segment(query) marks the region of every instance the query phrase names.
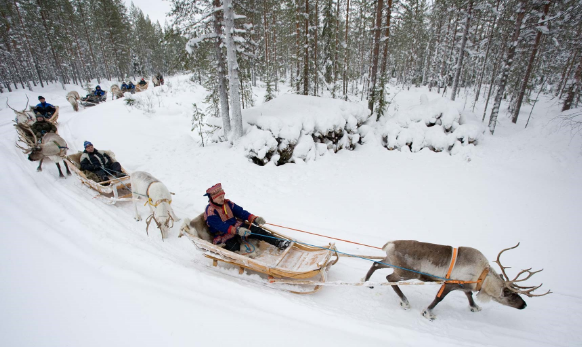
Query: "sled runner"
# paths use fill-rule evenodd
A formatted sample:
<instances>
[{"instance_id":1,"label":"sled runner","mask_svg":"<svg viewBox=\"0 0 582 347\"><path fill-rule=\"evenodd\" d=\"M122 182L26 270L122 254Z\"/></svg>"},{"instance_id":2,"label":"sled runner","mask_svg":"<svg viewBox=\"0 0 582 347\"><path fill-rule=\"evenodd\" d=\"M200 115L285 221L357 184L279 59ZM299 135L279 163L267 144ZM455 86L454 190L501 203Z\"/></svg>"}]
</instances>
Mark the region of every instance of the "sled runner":
<instances>
[{"instance_id":1,"label":"sled runner","mask_svg":"<svg viewBox=\"0 0 582 347\"><path fill-rule=\"evenodd\" d=\"M66 159L72 172L74 172L84 185L98 192L101 199L105 200L106 203L113 204L119 201L132 201L131 186L129 174L122 168L122 172L126 173L127 176L119 178L112 177L111 179L107 181L97 182L87 177L87 176L80 168L80 159L83 152L78 152L78 153L67 156ZM107 154L114 160L115 160L114 152L109 151L102 151Z\"/></svg>"},{"instance_id":2,"label":"sled runner","mask_svg":"<svg viewBox=\"0 0 582 347\"><path fill-rule=\"evenodd\" d=\"M181 229L180 236L186 235L205 256L213 261L213 266L217 266L219 261L237 266L241 275L247 269L268 275L268 282L274 282L278 279L287 279L286 284L295 285L292 280L301 280L296 286L306 286L311 288L307 290L288 290L297 294L309 294L314 293L324 287L320 284L325 282L329 268L339 260L335 245L331 243L321 248L308 246L297 243L292 239L264 227L263 228L269 231L276 237L291 240L291 245L284 250L280 250L263 241L258 242L258 246L250 246L256 248L252 257L236 252L232 252L212 243L212 237L204 220L203 213L190 222L190 226ZM245 248L244 244L241 249Z\"/></svg>"}]
</instances>

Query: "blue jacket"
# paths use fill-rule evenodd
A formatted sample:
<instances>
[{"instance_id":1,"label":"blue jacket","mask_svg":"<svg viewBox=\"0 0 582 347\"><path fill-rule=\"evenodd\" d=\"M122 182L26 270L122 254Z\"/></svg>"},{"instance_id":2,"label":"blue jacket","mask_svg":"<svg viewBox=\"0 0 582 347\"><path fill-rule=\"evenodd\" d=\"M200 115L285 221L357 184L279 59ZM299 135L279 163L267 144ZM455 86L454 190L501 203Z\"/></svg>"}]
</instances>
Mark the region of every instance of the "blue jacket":
<instances>
[{"instance_id":1,"label":"blue jacket","mask_svg":"<svg viewBox=\"0 0 582 347\"><path fill-rule=\"evenodd\" d=\"M125 83L124 82L121 86L121 89L128 89L128 85Z\"/></svg>"},{"instance_id":2,"label":"blue jacket","mask_svg":"<svg viewBox=\"0 0 582 347\"><path fill-rule=\"evenodd\" d=\"M42 115L46 118L50 118L55 111L56 113L56 108L52 105L46 102L42 103L39 103L35 108L35 112L36 112Z\"/></svg>"},{"instance_id":3,"label":"blue jacket","mask_svg":"<svg viewBox=\"0 0 582 347\"><path fill-rule=\"evenodd\" d=\"M210 202L206 208L204 217L210 231L214 235L213 244L223 243L230 239L236 235L238 227L243 226L244 222L247 221L252 222L256 217L233 202L225 198L223 206L221 206Z\"/></svg>"},{"instance_id":4,"label":"blue jacket","mask_svg":"<svg viewBox=\"0 0 582 347\"><path fill-rule=\"evenodd\" d=\"M106 93L101 89L95 89L94 94L94 95L98 96L102 96Z\"/></svg>"}]
</instances>

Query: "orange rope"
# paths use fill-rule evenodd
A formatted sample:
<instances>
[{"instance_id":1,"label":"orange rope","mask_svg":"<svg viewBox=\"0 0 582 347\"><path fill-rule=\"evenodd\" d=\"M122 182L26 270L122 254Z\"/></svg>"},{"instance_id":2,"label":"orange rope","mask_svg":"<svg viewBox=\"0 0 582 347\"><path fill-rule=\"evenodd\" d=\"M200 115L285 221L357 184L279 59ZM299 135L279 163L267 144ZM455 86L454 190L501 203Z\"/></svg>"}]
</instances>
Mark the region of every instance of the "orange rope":
<instances>
[{"instance_id":1,"label":"orange rope","mask_svg":"<svg viewBox=\"0 0 582 347\"><path fill-rule=\"evenodd\" d=\"M349 243L360 245L371 248L379 249L381 250L382 248L365 244L360 243L342 239L332 237L315 233L283 226L270 223L266 223L266 224L282 228L301 232L318 236L336 240Z\"/></svg>"}]
</instances>

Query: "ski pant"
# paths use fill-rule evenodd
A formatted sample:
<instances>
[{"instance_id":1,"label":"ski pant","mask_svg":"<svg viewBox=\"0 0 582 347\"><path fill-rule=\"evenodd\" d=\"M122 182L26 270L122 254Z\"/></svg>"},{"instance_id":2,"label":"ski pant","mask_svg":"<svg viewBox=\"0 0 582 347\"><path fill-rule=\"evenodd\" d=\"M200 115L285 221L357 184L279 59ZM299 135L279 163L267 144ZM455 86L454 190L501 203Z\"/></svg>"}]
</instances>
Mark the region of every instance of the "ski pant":
<instances>
[{"instance_id":1,"label":"ski pant","mask_svg":"<svg viewBox=\"0 0 582 347\"><path fill-rule=\"evenodd\" d=\"M121 166L119 162L116 162L106 167L106 170L100 169L94 172L102 181L106 181L109 180L109 176L113 176L120 177L120 175L125 176L122 172L121 170Z\"/></svg>"},{"instance_id":2,"label":"ski pant","mask_svg":"<svg viewBox=\"0 0 582 347\"><path fill-rule=\"evenodd\" d=\"M276 247L278 247L281 240L273 237L275 236L260 227L253 225L247 228L253 233L247 238L252 239L256 239L264 241ZM227 241L226 241L224 249L235 252L240 250L241 242L241 236L237 235Z\"/></svg>"}]
</instances>

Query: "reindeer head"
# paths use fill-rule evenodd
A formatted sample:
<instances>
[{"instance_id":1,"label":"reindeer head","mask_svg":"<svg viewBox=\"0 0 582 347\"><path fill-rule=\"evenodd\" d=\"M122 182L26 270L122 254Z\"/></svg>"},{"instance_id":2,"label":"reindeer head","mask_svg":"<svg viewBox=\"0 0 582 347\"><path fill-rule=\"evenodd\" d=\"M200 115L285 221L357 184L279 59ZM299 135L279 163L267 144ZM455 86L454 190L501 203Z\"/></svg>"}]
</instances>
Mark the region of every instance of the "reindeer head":
<instances>
[{"instance_id":1,"label":"reindeer head","mask_svg":"<svg viewBox=\"0 0 582 347\"><path fill-rule=\"evenodd\" d=\"M27 103L25 107L22 111L19 111L13 108L8 104L8 100L6 101L6 105L15 112L16 116L16 123L19 124L27 124L29 125L35 122L34 117L27 113L26 111L28 107L29 101L28 96L26 96L27 98Z\"/></svg>"},{"instance_id":2,"label":"reindeer head","mask_svg":"<svg viewBox=\"0 0 582 347\"><path fill-rule=\"evenodd\" d=\"M501 265L500 258L505 251L517 248L519 246L519 242L516 246L504 249L499 253L496 262L500 267L502 274L498 275L492 268L487 280L490 282L486 285L487 289L485 294L491 296L492 299L504 305L520 309L524 309L527 305L520 295L524 295L531 297L543 296L552 293L548 290L546 293L540 294L532 294L536 289L540 288L543 284L536 286L521 286L516 283L524 282L535 274L544 270L531 271L531 268L520 271L513 280L509 278L505 271L508 267Z\"/></svg>"},{"instance_id":3,"label":"reindeer head","mask_svg":"<svg viewBox=\"0 0 582 347\"><path fill-rule=\"evenodd\" d=\"M33 147L28 157L28 160L31 161L37 161L41 160L44 156L42 153L42 149L40 147L36 146L37 147Z\"/></svg>"},{"instance_id":4,"label":"reindeer head","mask_svg":"<svg viewBox=\"0 0 582 347\"><path fill-rule=\"evenodd\" d=\"M169 229L173 226L174 220L172 216L171 211L170 200L162 199L157 202L154 206L154 211L146 221L148 227L152 220L156 223L156 225L160 230L163 239L167 237Z\"/></svg>"}]
</instances>

